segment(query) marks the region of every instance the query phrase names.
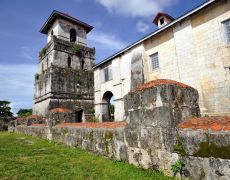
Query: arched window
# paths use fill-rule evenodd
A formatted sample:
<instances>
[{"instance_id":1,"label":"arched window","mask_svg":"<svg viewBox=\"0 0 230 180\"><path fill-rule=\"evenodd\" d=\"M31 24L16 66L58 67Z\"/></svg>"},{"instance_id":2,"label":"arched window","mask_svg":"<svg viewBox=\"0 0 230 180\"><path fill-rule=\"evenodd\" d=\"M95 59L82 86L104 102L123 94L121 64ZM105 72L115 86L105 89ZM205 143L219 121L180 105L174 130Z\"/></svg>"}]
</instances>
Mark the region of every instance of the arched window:
<instances>
[{"instance_id":1,"label":"arched window","mask_svg":"<svg viewBox=\"0 0 230 180\"><path fill-rule=\"evenodd\" d=\"M51 34L52 37L54 34L52 29Z\"/></svg>"},{"instance_id":2,"label":"arched window","mask_svg":"<svg viewBox=\"0 0 230 180\"><path fill-rule=\"evenodd\" d=\"M68 67L71 67L71 57L69 55L68 58L67 63Z\"/></svg>"},{"instance_id":3,"label":"arched window","mask_svg":"<svg viewBox=\"0 0 230 180\"><path fill-rule=\"evenodd\" d=\"M75 42L76 40L76 30L75 29L71 29L70 32L70 42Z\"/></svg>"}]
</instances>

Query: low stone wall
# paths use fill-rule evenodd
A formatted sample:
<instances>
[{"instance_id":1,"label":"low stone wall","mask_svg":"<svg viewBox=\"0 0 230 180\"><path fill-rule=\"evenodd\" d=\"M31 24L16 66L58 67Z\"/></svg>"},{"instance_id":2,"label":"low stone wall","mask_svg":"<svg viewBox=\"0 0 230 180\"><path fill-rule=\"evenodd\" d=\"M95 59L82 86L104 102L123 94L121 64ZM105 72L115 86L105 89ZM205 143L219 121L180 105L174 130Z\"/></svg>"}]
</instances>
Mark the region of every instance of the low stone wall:
<instances>
[{"instance_id":1,"label":"low stone wall","mask_svg":"<svg viewBox=\"0 0 230 180\"><path fill-rule=\"evenodd\" d=\"M146 168L159 170L164 172L165 174L173 176L174 174L171 168L179 159L185 163L185 167L179 172L183 176L195 179L218 179L230 177L229 168L230 163L229 158L224 159L218 155L216 158L210 157L211 153L204 157L193 153L197 151L200 140L205 139L205 133L198 135L196 130L186 129L187 120L194 116L199 117L198 94L196 90L186 85L172 81L154 81L137 88L124 97L126 120L125 122L102 123L65 123L57 125L53 127L45 126L43 127L35 125L25 126L18 126L13 130L18 133L27 134L52 140L56 142L60 142L71 146L78 147L115 159L128 162L132 164ZM229 145L229 136L222 135L219 133L216 137L216 143L223 136L222 144ZM213 137L211 133L208 136Z\"/></svg>"},{"instance_id":2,"label":"low stone wall","mask_svg":"<svg viewBox=\"0 0 230 180\"><path fill-rule=\"evenodd\" d=\"M183 122L178 125L177 147L178 153L183 155L182 158L186 163L186 167L192 175L194 179L230 179L230 117L213 117L209 118L190 118Z\"/></svg>"}]
</instances>

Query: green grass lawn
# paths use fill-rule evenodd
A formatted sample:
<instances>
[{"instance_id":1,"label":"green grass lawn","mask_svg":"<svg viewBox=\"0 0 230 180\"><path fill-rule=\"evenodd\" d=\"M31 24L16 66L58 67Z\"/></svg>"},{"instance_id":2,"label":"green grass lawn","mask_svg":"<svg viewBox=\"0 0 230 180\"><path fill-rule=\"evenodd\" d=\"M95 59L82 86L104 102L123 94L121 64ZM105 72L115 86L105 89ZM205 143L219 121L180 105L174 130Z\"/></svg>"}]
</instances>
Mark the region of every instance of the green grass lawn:
<instances>
[{"instance_id":1,"label":"green grass lawn","mask_svg":"<svg viewBox=\"0 0 230 180\"><path fill-rule=\"evenodd\" d=\"M29 136L21 135L5 132L0 132L0 179L101 179L148 179L172 179L165 176L161 173L149 170L145 170L125 163L107 159L103 157L75 148L70 147L35 138Z\"/></svg>"}]
</instances>

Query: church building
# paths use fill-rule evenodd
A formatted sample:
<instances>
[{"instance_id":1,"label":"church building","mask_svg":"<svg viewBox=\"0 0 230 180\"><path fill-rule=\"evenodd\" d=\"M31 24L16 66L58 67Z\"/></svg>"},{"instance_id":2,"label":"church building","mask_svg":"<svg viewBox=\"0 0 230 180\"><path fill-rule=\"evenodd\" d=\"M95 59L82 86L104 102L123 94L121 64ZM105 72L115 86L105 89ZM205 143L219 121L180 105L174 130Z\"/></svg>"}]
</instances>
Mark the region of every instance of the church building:
<instances>
[{"instance_id":1,"label":"church building","mask_svg":"<svg viewBox=\"0 0 230 180\"><path fill-rule=\"evenodd\" d=\"M209 0L181 16L176 19L165 13L158 13L152 21L158 28L150 34L128 46L97 64L94 68L94 78L95 88L94 92L95 104L95 115L102 121L112 121L110 110L112 96L113 97L115 110L114 115L114 121L121 121L125 119L123 97L131 90L142 84L158 79L170 79L187 84L198 90L199 94L199 104L202 115L225 115L230 114L230 0Z\"/></svg>"}]
</instances>

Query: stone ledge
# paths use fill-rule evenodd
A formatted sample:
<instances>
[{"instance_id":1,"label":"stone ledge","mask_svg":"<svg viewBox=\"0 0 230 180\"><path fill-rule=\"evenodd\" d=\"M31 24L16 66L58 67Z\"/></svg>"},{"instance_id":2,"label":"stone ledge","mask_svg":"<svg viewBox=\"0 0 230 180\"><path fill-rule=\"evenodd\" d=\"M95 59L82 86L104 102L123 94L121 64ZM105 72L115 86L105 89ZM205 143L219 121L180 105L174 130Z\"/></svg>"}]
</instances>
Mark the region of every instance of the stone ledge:
<instances>
[{"instance_id":1,"label":"stone ledge","mask_svg":"<svg viewBox=\"0 0 230 180\"><path fill-rule=\"evenodd\" d=\"M178 125L178 128L183 129L189 129L196 130L200 129L206 131L210 130L213 131L230 131L230 116L226 116L222 117L216 117L198 118L190 118L183 122Z\"/></svg>"},{"instance_id":2,"label":"stone ledge","mask_svg":"<svg viewBox=\"0 0 230 180\"><path fill-rule=\"evenodd\" d=\"M156 79L158 80L154 80L146 83L130 91L129 94L139 91L141 91L145 89L151 88L152 87L156 87L162 85L176 85L182 87L187 87L192 88L192 87L187 85L173 80L165 79Z\"/></svg>"},{"instance_id":3,"label":"stone ledge","mask_svg":"<svg viewBox=\"0 0 230 180\"><path fill-rule=\"evenodd\" d=\"M124 127L128 124L126 122L122 121L120 122L101 122L91 123L87 122L83 123L62 123L57 125L56 127L62 128L65 127L76 127L91 128L117 128Z\"/></svg>"}]
</instances>

